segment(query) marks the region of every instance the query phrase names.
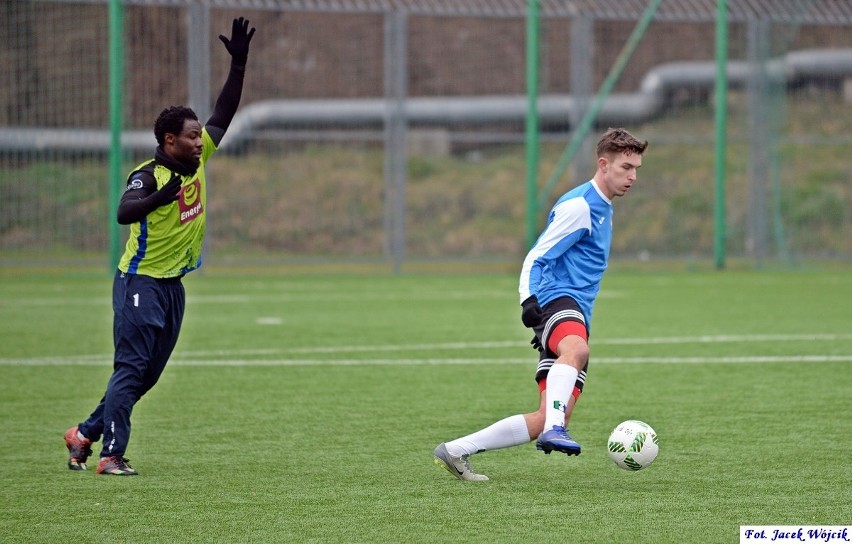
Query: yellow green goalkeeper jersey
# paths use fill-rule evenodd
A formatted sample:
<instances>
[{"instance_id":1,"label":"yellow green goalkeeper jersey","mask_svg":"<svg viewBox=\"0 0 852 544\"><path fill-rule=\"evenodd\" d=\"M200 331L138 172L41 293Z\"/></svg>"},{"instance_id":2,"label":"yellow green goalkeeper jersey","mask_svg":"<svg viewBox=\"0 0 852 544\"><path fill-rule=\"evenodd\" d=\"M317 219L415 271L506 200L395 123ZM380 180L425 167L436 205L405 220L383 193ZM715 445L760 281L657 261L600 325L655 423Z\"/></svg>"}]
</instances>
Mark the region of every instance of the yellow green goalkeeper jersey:
<instances>
[{"instance_id":1,"label":"yellow green goalkeeper jersey","mask_svg":"<svg viewBox=\"0 0 852 544\"><path fill-rule=\"evenodd\" d=\"M206 226L206 186L205 165L210 156L218 149L205 128L202 132L203 149L199 167L193 175L183 177L177 201L155 209L140 221L131 224L129 237L118 267L122 272L145 275L157 278L172 278L181 276L201 266L203 243ZM166 184L174 173L152 159L141 164L134 169L129 178L131 181L135 173L146 170L154 175L157 191Z\"/></svg>"}]
</instances>

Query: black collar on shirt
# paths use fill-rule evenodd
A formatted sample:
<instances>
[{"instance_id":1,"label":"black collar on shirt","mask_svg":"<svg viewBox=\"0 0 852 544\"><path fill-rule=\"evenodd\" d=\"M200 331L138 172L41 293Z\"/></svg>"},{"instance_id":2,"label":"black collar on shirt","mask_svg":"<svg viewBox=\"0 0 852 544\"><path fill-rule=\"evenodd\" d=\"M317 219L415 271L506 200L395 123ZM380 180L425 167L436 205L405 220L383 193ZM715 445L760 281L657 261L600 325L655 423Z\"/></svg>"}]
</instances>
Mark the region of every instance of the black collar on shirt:
<instances>
[{"instance_id":1,"label":"black collar on shirt","mask_svg":"<svg viewBox=\"0 0 852 544\"><path fill-rule=\"evenodd\" d=\"M189 176L194 175L198 167L192 164L177 160L165 153L161 146L158 146L155 153L155 161L165 167L183 176Z\"/></svg>"}]
</instances>

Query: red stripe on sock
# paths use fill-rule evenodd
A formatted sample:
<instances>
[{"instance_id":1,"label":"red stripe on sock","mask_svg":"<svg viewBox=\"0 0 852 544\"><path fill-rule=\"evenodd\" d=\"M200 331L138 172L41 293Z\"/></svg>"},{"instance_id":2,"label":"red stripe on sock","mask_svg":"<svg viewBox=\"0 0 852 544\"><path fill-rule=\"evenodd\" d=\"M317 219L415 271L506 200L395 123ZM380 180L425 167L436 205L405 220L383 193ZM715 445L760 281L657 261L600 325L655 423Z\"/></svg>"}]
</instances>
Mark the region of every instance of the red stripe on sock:
<instances>
[{"instance_id":1,"label":"red stripe on sock","mask_svg":"<svg viewBox=\"0 0 852 544\"><path fill-rule=\"evenodd\" d=\"M538 381L538 387L540 394L546 390L546 386L547 380L545 378ZM582 391L582 390L575 386L572 391L572 395L577 401Z\"/></svg>"}]
</instances>

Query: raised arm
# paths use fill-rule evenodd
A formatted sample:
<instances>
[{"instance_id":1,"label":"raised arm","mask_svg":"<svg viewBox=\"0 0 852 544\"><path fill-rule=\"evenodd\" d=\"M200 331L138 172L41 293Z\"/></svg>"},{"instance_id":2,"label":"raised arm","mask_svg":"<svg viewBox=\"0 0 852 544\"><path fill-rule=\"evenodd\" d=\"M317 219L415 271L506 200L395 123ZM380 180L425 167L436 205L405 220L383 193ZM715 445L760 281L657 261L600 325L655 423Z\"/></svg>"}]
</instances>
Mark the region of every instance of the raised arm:
<instances>
[{"instance_id":1,"label":"raised arm","mask_svg":"<svg viewBox=\"0 0 852 544\"><path fill-rule=\"evenodd\" d=\"M218 36L231 56L231 64L227 79L215 104L213 112L206 125L207 131L218 146L236 112L240 101L250 43L256 29L252 27L249 31L249 21L240 17L233 20L231 38L227 38L223 35Z\"/></svg>"}]
</instances>

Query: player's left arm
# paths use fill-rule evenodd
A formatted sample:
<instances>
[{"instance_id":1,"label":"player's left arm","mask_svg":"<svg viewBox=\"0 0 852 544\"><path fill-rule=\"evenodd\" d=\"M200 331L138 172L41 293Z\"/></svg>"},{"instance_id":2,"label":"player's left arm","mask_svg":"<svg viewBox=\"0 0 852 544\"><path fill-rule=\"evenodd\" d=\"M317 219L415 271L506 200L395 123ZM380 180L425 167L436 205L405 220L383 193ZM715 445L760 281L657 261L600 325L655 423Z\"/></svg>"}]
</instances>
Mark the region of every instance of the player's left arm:
<instances>
[{"instance_id":1,"label":"player's left arm","mask_svg":"<svg viewBox=\"0 0 852 544\"><path fill-rule=\"evenodd\" d=\"M250 42L256 30L253 26L249 31L249 21L241 17L233 20L231 38L229 39L222 35L218 37L224 44L231 57L231 63L228 76L221 92L215 104L212 114L205 127L216 145L220 143L236 112L240 102Z\"/></svg>"}]
</instances>

